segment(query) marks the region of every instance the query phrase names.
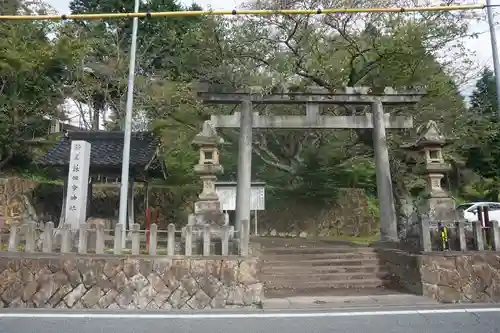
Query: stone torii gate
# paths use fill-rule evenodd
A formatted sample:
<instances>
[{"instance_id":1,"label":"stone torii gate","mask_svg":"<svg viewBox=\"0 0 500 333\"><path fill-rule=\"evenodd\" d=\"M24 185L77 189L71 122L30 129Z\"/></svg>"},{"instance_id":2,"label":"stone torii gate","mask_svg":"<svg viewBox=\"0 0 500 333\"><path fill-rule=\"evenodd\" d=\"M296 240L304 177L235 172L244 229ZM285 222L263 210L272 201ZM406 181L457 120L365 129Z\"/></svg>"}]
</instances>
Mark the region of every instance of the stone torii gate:
<instances>
[{"instance_id":1,"label":"stone torii gate","mask_svg":"<svg viewBox=\"0 0 500 333\"><path fill-rule=\"evenodd\" d=\"M227 92L224 86L212 85L199 85L198 94L204 103L217 104L241 104L241 112L236 112L232 115L211 115L211 121L216 128L240 128L238 164L237 171L236 214L235 229L241 230L241 221L250 219L251 164L252 154L252 128L281 129L373 129L374 152L376 168L377 192L380 208L380 229L382 242L398 242L397 224L386 136L386 129L401 129L413 127L413 120L411 116L393 116L384 113L383 106L389 104L393 105L416 104L427 92L421 88L397 91L387 86L381 93L372 92L370 88L364 87L348 87L331 92L322 88L313 88L306 92L292 92L286 91L265 95L261 94L258 89L251 89ZM306 106L306 116L264 116L252 111L252 104L302 104ZM371 105L372 113L356 116L324 116L319 113L319 104L356 105Z\"/></svg>"}]
</instances>

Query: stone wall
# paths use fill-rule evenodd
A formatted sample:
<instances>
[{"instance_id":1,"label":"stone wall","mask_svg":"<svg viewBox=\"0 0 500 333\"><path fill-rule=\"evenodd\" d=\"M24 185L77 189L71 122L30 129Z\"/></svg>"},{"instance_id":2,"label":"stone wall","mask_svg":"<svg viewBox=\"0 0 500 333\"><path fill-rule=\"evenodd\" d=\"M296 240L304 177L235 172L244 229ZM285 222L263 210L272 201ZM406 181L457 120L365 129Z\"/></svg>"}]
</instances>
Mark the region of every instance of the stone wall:
<instances>
[{"instance_id":1,"label":"stone wall","mask_svg":"<svg viewBox=\"0 0 500 333\"><path fill-rule=\"evenodd\" d=\"M3 216L5 209L5 205L14 197L18 195L25 195L33 205L40 220L44 222L51 221L58 223L62 207L63 190L63 186L59 184L45 183L40 183L36 181L13 177L8 178L0 179L0 216ZM169 223L173 223L179 226L184 225L187 221L192 205L188 207L188 203L192 201L196 196L196 192L189 189L176 189L175 192L166 188L152 188L150 192L150 198L149 202L151 207L157 207L159 210L159 217L158 224L161 229L165 229ZM119 188L107 188L95 186L93 190L92 210L90 215L97 217L102 217L109 218L118 216L119 196ZM145 191L143 187L136 187L135 192L135 217L137 222L142 224L145 219L144 197Z\"/></svg>"},{"instance_id":2,"label":"stone wall","mask_svg":"<svg viewBox=\"0 0 500 333\"><path fill-rule=\"evenodd\" d=\"M30 201L34 207L40 219L49 220L54 220L58 219L61 211L62 201L62 186L54 184L41 184L37 181L12 177L10 178L0 178L0 215L3 216L5 208L9 201L19 195L25 195Z\"/></svg>"},{"instance_id":3,"label":"stone wall","mask_svg":"<svg viewBox=\"0 0 500 333\"><path fill-rule=\"evenodd\" d=\"M281 202L267 201L266 211L258 213L259 234L265 235L293 237L300 236L367 236L379 232L378 220L370 209L364 190L360 189L341 189L336 205L321 205L307 204L301 201L288 200ZM4 211L3 206L13 197L20 194L26 195L31 201L41 221L51 221L58 223L61 211L63 192L62 185L39 183L32 180L12 177L0 180L0 217ZM150 206L160 208L158 224L160 229L165 229L170 222L180 226L184 226L192 209L199 187L187 188L183 189L153 188L150 192ZM119 204L119 188L105 188L94 186L91 216L105 218L116 217ZM144 220L144 189L137 187L135 191L135 213L136 221L141 224Z\"/></svg>"},{"instance_id":4,"label":"stone wall","mask_svg":"<svg viewBox=\"0 0 500 333\"><path fill-rule=\"evenodd\" d=\"M378 219L371 210L364 189L350 189L341 189L336 203L331 205L306 203L300 200L294 201L288 198L285 202L266 203L266 211L259 212L258 221L259 231L260 235L269 236L294 237L299 236L367 236L375 234L379 232L379 226Z\"/></svg>"},{"instance_id":5,"label":"stone wall","mask_svg":"<svg viewBox=\"0 0 500 333\"><path fill-rule=\"evenodd\" d=\"M164 257L138 256L133 257L103 256L52 255L17 253L0 253L0 307L19 308L128 309L203 309L214 308L259 307L261 302L262 285L257 279L258 263L256 259L233 259L229 257L204 259L168 259Z\"/></svg>"},{"instance_id":6,"label":"stone wall","mask_svg":"<svg viewBox=\"0 0 500 333\"><path fill-rule=\"evenodd\" d=\"M500 252L436 252L421 254L411 254L396 250L380 250L380 260L387 268L390 274L390 287L400 289L433 298L444 303L469 302L481 302L500 301Z\"/></svg>"}]
</instances>

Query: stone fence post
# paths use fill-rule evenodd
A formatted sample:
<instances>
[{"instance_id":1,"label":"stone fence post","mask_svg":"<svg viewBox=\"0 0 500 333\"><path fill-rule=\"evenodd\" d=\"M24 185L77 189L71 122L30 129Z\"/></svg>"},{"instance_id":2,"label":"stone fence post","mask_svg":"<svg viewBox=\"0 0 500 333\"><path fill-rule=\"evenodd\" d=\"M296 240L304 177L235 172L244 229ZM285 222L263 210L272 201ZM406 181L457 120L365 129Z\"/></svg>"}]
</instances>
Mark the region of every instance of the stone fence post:
<instances>
[{"instance_id":1,"label":"stone fence post","mask_svg":"<svg viewBox=\"0 0 500 333\"><path fill-rule=\"evenodd\" d=\"M134 255L138 255L140 252L140 225L136 223L135 223L133 224L132 225L131 231L132 233L131 237L132 239L132 243L131 254Z\"/></svg>"},{"instance_id":2,"label":"stone fence post","mask_svg":"<svg viewBox=\"0 0 500 333\"><path fill-rule=\"evenodd\" d=\"M227 225L223 227L223 228L221 240L221 255L223 256L227 256L229 253L229 226Z\"/></svg>"},{"instance_id":3,"label":"stone fence post","mask_svg":"<svg viewBox=\"0 0 500 333\"><path fill-rule=\"evenodd\" d=\"M460 221L456 223L456 227L458 235L459 243L461 252L462 251L466 251L467 249L467 244L465 232L465 221Z\"/></svg>"},{"instance_id":4,"label":"stone fence post","mask_svg":"<svg viewBox=\"0 0 500 333\"><path fill-rule=\"evenodd\" d=\"M122 224L119 223L115 225L114 236L114 254L121 254L122 252Z\"/></svg>"},{"instance_id":5,"label":"stone fence post","mask_svg":"<svg viewBox=\"0 0 500 333\"><path fill-rule=\"evenodd\" d=\"M249 248L249 220L245 219L246 220L242 220L240 235L240 255L243 256L248 256Z\"/></svg>"},{"instance_id":6,"label":"stone fence post","mask_svg":"<svg viewBox=\"0 0 500 333\"><path fill-rule=\"evenodd\" d=\"M485 248L484 243L483 232L482 225L480 221L477 221L473 222L474 231L474 235L476 246L478 251L484 251Z\"/></svg>"},{"instance_id":7,"label":"stone fence post","mask_svg":"<svg viewBox=\"0 0 500 333\"><path fill-rule=\"evenodd\" d=\"M79 229L79 233L78 252L80 254L86 254L88 249L87 250L88 246L87 244L88 236L87 232L88 230L88 224L86 223L81 223Z\"/></svg>"},{"instance_id":8,"label":"stone fence post","mask_svg":"<svg viewBox=\"0 0 500 333\"><path fill-rule=\"evenodd\" d=\"M72 251L71 232L71 225L66 223L62 225L61 232L61 253L69 253Z\"/></svg>"},{"instance_id":9,"label":"stone fence post","mask_svg":"<svg viewBox=\"0 0 500 333\"><path fill-rule=\"evenodd\" d=\"M102 224L98 224L97 226L96 224L96 231L95 229L96 235L95 240L95 253L98 254L103 254L104 252L104 227Z\"/></svg>"},{"instance_id":10,"label":"stone fence post","mask_svg":"<svg viewBox=\"0 0 500 333\"><path fill-rule=\"evenodd\" d=\"M172 223L168 225L167 230L167 253L169 256L173 256L175 253L175 233L176 229L174 223L173 225Z\"/></svg>"},{"instance_id":11,"label":"stone fence post","mask_svg":"<svg viewBox=\"0 0 500 333\"><path fill-rule=\"evenodd\" d=\"M29 222L24 225L25 232L25 242L26 240L25 247L25 252L34 252L35 250L35 222Z\"/></svg>"},{"instance_id":12,"label":"stone fence post","mask_svg":"<svg viewBox=\"0 0 500 333\"><path fill-rule=\"evenodd\" d=\"M211 251L211 226L207 224L205 224L203 230L203 256L209 256Z\"/></svg>"},{"instance_id":13,"label":"stone fence post","mask_svg":"<svg viewBox=\"0 0 500 333\"><path fill-rule=\"evenodd\" d=\"M17 225L14 225L10 227L10 231L8 245L8 251L11 252L17 252L18 249L17 249L19 242L19 238L18 231L19 229Z\"/></svg>"},{"instance_id":14,"label":"stone fence post","mask_svg":"<svg viewBox=\"0 0 500 333\"><path fill-rule=\"evenodd\" d=\"M430 224L428 219L426 218L421 218L419 225L420 227L420 246L422 251L425 252L429 252L432 250L432 246L430 230Z\"/></svg>"},{"instance_id":15,"label":"stone fence post","mask_svg":"<svg viewBox=\"0 0 500 333\"><path fill-rule=\"evenodd\" d=\"M157 224L153 224L150 226L149 239L149 254L152 255L156 255L157 245Z\"/></svg>"},{"instance_id":16,"label":"stone fence post","mask_svg":"<svg viewBox=\"0 0 500 333\"><path fill-rule=\"evenodd\" d=\"M185 228L185 255L187 256L191 256L192 254L192 234L193 230L192 225L187 225Z\"/></svg>"},{"instance_id":17,"label":"stone fence post","mask_svg":"<svg viewBox=\"0 0 500 333\"><path fill-rule=\"evenodd\" d=\"M44 227L43 239L43 243L42 248L43 252L48 253L52 252L53 248L53 237L54 223L52 222L47 222Z\"/></svg>"},{"instance_id":18,"label":"stone fence post","mask_svg":"<svg viewBox=\"0 0 500 333\"><path fill-rule=\"evenodd\" d=\"M500 251L500 221L492 221L491 225L492 237L493 249L496 251Z\"/></svg>"}]
</instances>

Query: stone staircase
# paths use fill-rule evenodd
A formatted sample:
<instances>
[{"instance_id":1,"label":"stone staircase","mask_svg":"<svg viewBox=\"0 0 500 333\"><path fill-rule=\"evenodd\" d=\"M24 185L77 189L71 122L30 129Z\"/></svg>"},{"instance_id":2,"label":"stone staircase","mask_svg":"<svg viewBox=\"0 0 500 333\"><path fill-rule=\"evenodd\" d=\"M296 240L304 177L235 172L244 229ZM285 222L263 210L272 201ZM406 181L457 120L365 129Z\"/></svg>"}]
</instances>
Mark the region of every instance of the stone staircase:
<instances>
[{"instance_id":1,"label":"stone staircase","mask_svg":"<svg viewBox=\"0 0 500 333\"><path fill-rule=\"evenodd\" d=\"M350 244L328 244L309 241L305 241L288 244L284 244L280 241L276 242L264 241L260 249L261 267L260 277L265 289L265 296L269 298L276 297L332 295L339 295L346 296L363 294L367 295L385 293L384 282L387 274L379 262L375 249L368 247L357 246Z\"/></svg>"}]
</instances>

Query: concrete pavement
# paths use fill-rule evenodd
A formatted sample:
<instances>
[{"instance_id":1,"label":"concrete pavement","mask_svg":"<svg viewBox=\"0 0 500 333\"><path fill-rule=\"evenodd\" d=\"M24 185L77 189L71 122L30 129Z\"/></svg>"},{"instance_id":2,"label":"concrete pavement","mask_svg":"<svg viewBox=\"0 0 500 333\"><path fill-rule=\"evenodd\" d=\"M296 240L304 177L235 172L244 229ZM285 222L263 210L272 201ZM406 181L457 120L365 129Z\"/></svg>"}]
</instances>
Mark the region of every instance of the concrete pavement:
<instances>
[{"instance_id":1,"label":"concrete pavement","mask_svg":"<svg viewBox=\"0 0 500 333\"><path fill-rule=\"evenodd\" d=\"M500 332L500 308L494 305L468 306L448 306L439 305L431 307L421 306L389 307L358 310L340 309L336 311L306 311L302 310L270 311L263 310L249 311L172 312L95 311L29 310L20 311L3 309L0 313L0 333L51 333L55 332L78 333L134 333L138 332L213 333L258 333L262 332L317 333L347 332L358 333L386 333L390 332L421 333L481 333Z\"/></svg>"}]
</instances>

